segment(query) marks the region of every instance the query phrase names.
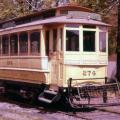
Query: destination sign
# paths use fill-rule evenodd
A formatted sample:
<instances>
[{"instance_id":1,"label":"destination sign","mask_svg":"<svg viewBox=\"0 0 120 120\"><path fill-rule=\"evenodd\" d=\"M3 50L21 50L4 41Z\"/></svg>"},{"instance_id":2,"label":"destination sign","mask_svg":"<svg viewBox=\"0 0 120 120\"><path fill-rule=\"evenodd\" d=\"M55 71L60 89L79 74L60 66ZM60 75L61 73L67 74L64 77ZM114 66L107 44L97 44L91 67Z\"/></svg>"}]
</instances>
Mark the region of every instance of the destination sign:
<instances>
[{"instance_id":1,"label":"destination sign","mask_svg":"<svg viewBox=\"0 0 120 120\"><path fill-rule=\"evenodd\" d=\"M103 20L101 18L101 15L94 13L85 12L79 11L68 11L68 17L73 18L87 19L90 19L99 21Z\"/></svg>"}]
</instances>

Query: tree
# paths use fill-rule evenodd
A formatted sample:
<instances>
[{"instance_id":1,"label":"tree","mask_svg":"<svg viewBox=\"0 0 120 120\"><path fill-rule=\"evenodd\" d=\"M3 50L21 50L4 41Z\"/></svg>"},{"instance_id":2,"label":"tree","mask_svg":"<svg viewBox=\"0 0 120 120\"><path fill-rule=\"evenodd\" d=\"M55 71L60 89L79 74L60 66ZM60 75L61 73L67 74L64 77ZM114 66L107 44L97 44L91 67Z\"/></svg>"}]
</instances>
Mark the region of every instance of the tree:
<instances>
[{"instance_id":1,"label":"tree","mask_svg":"<svg viewBox=\"0 0 120 120\"><path fill-rule=\"evenodd\" d=\"M15 9L16 9L14 5L13 3L12 5L12 0L7 1L9 0L0 0L0 20L2 20L15 17L17 14Z\"/></svg>"}]
</instances>

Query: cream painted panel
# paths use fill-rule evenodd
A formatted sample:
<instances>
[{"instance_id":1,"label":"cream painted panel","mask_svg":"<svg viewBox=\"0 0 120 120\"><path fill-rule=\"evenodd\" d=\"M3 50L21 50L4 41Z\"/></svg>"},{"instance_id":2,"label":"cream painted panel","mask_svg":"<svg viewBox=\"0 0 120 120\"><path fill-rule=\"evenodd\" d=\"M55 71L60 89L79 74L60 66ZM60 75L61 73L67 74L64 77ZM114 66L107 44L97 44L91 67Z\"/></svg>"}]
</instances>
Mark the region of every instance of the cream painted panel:
<instances>
[{"instance_id":1,"label":"cream painted panel","mask_svg":"<svg viewBox=\"0 0 120 120\"><path fill-rule=\"evenodd\" d=\"M105 82L104 79L92 79L93 78L102 78L106 77L106 66L97 67L95 66L66 66L66 81L64 85L66 86L67 85L67 81L69 78L78 79L86 79L84 80L79 80L75 83L80 83L89 81L90 83L90 81L95 82L102 84ZM87 80L87 77L89 79L90 77L91 79L92 80Z\"/></svg>"},{"instance_id":2,"label":"cream painted panel","mask_svg":"<svg viewBox=\"0 0 120 120\"><path fill-rule=\"evenodd\" d=\"M39 58L41 57L36 58L32 58L28 57L29 58L25 57L26 58L22 57L24 58L1 58L0 61L0 67L16 68L22 68L31 69L35 69L44 70L42 69L47 70L48 70L48 60L45 60L48 58L44 57L46 58ZM43 64L45 65L42 65Z\"/></svg>"}]
</instances>

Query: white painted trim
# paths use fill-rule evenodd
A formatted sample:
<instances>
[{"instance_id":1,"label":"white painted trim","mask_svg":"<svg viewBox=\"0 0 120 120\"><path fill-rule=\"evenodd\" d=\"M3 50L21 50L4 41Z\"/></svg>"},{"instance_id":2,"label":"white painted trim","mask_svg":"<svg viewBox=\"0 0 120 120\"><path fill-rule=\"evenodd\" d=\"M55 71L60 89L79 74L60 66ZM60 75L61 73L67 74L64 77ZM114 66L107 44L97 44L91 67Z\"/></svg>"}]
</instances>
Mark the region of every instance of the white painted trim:
<instances>
[{"instance_id":1,"label":"white painted trim","mask_svg":"<svg viewBox=\"0 0 120 120\"><path fill-rule=\"evenodd\" d=\"M31 72L29 71L34 72L50 72L50 70L45 70L33 69L20 68L14 68L4 67L0 67L0 70L14 70L23 71L27 71Z\"/></svg>"}]
</instances>

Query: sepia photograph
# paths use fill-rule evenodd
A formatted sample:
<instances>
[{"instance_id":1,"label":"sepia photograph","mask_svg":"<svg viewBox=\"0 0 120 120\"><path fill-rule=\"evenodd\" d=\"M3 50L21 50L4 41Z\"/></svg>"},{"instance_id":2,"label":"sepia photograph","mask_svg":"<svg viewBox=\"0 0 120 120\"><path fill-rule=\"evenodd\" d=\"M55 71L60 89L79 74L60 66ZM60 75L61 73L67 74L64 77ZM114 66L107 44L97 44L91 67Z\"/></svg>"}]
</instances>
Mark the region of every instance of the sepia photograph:
<instances>
[{"instance_id":1,"label":"sepia photograph","mask_svg":"<svg viewBox=\"0 0 120 120\"><path fill-rule=\"evenodd\" d=\"M120 120L120 0L0 0L0 120Z\"/></svg>"}]
</instances>

